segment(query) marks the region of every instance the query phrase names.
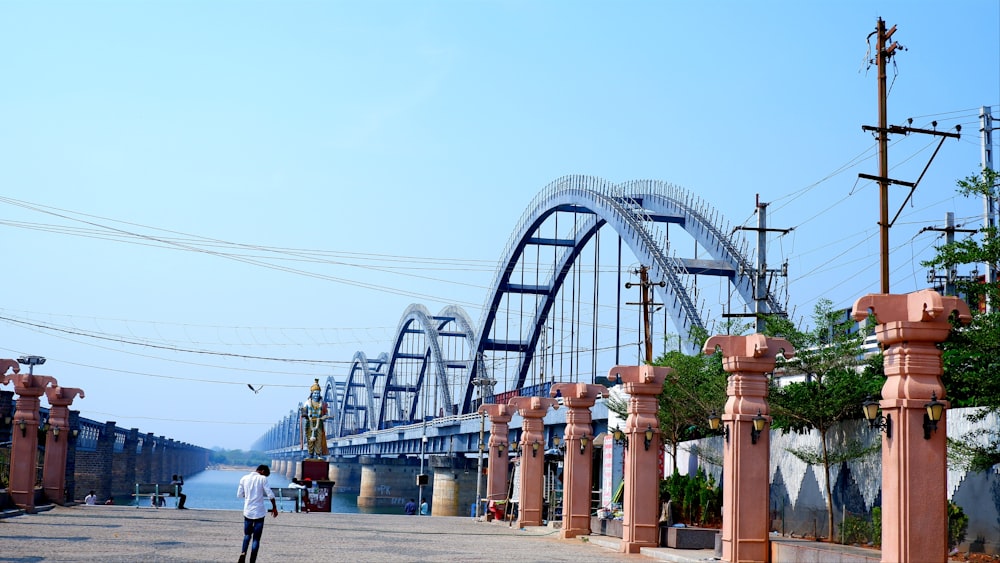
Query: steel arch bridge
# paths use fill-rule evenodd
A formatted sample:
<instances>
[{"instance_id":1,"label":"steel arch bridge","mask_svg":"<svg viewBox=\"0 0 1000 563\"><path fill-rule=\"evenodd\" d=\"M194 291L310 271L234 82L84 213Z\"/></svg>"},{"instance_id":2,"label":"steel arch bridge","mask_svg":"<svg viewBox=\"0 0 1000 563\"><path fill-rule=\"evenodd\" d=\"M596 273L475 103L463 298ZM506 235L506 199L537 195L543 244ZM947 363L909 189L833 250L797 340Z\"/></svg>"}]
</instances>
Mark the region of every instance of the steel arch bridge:
<instances>
[{"instance_id":1,"label":"steel arch bridge","mask_svg":"<svg viewBox=\"0 0 1000 563\"><path fill-rule=\"evenodd\" d=\"M622 246L626 246L638 262L648 267L650 278L664 283L655 287L665 315L679 334L687 334L695 327L709 331L704 304L698 302L698 276L719 279L752 310L755 291L754 264L748 256L748 244L711 205L691 192L663 181L645 180L615 183L593 176L567 176L550 183L535 197L513 230L487 295L479 325L474 325L462 308L450 305L434 316L421 305L411 305L402 315L391 352L369 359L362 351L355 354L346 381L338 383L329 377L325 395L332 406L327 435L333 438L389 428L439 416L471 413L482 401L505 400L508 395L541 393L556 375L575 381L596 379L598 356L623 347L619 342L602 346L595 333L609 321L598 303L602 278L616 275L616 307L621 305ZM678 225L696 244L696 258L677 257L669 236L669 226ZM600 232L611 230L617 237L618 266L607 270L599 266L609 250L600 246ZM783 307L768 286L760 305L764 313L784 313ZM572 356L589 349L591 377L583 378L585 362ZM589 327L594 334L590 342L583 341L580 333ZM580 304L590 300L592 312L581 311ZM710 257L697 259L698 247ZM690 343L687 351L694 351L698 344ZM622 333L619 321L614 332Z\"/></svg>"}]
</instances>

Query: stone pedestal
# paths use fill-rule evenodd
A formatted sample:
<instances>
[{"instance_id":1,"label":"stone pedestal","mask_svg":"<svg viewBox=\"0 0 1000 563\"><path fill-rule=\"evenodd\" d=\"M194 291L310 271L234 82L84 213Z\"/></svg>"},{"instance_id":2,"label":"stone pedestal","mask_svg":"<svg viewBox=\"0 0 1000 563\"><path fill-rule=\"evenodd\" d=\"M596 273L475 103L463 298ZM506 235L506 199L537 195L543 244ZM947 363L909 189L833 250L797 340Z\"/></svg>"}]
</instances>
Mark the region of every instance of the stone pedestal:
<instances>
[{"instance_id":1,"label":"stone pedestal","mask_svg":"<svg viewBox=\"0 0 1000 563\"><path fill-rule=\"evenodd\" d=\"M326 460L312 459L306 459L301 462L301 475L303 480L308 479L315 482L328 480L329 474L329 464Z\"/></svg>"},{"instance_id":2,"label":"stone pedestal","mask_svg":"<svg viewBox=\"0 0 1000 563\"><path fill-rule=\"evenodd\" d=\"M43 488L47 499L51 502L62 505L66 503L66 470L68 446L70 441L69 407L77 395L83 399L84 395L83 389L53 386L46 388L45 393L50 405L49 418L49 427L46 443L43 466ZM135 448L135 440L132 444L132 452Z\"/></svg>"},{"instance_id":3,"label":"stone pedestal","mask_svg":"<svg viewBox=\"0 0 1000 563\"><path fill-rule=\"evenodd\" d=\"M753 419L759 415L767 417L769 408L766 398L768 387L766 373L773 371L777 354L782 351L787 359L793 356L794 348L784 339L766 337L760 334L744 336L713 336L706 341L703 352L712 355L718 347L723 353L723 368L730 374L727 389L728 396L722 420L726 427L727 437L724 449L722 559L731 562L765 562L769 560L769 428L765 428L755 439L753 433Z\"/></svg>"},{"instance_id":4,"label":"stone pedestal","mask_svg":"<svg viewBox=\"0 0 1000 563\"><path fill-rule=\"evenodd\" d=\"M479 409L479 413L487 415L490 421L490 437L488 443L488 453L486 500L506 500L509 489L508 476L508 456L507 451L509 450L508 437L509 429L508 425L515 410L510 405L502 404L484 404Z\"/></svg>"},{"instance_id":5,"label":"stone pedestal","mask_svg":"<svg viewBox=\"0 0 1000 563\"><path fill-rule=\"evenodd\" d=\"M44 392L47 385L57 385L55 377L19 373L19 365L13 360L1 360L0 368L14 370L14 375L0 375L0 384L14 383L15 392L18 396L16 409L13 419L11 457L8 491L13 502L19 507L29 512L35 509L35 483L37 471L37 455L39 420L39 398Z\"/></svg>"},{"instance_id":6,"label":"stone pedestal","mask_svg":"<svg viewBox=\"0 0 1000 563\"><path fill-rule=\"evenodd\" d=\"M942 367L941 352L935 345L946 339L951 328L948 317L956 311L961 322L968 323L971 319L967 305L955 297L943 297L931 289L903 295L873 294L861 298L854 304L853 315L856 320L863 320L872 312L877 319L876 335L884 351L884 368L887 379L883 387L881 405L884 417L892 419L892 437L883 436L882 451L882 561L886 563L898 561L944 562L947 558L947 512L946 415L938 422L936 431L925 430L925 406L933 397L947 405L944 388L941 382Z\"/></svg>"},{"instance_id":7,"label":"stone pedestal","mask_svg":"<svg viewBox=\"0 0 1000 563\"><path fill-rule=\"evenodd\" d=\"M543 419L549 408L558 406L556 399L536 397L516 397L509 400L508 404L524 418L520 446L520 457L521 469L520 478L519 527L542 526L543 490L544 440L543 431L544 427Z\"/></svg>"},{"instance_id":8,"label":"stone pedestal","mask_svg":"<svg viewBox=\"0 0 1000 563\"><path fill-rule=\"evenodd\" d=\"M552 386L551 395L563 397L563 406L567 408L565 433L563 439L565 446L563 477L563 526L559 535L564 539L590 534L591 491L592 491L593 434L591 408L595 403L598 396L608 391L604 386L581 383L560 383Z\"/></svg>"},{"instance_id":9,"label":"stone pedestal","mask_svg":"<svg viewBox=\"0 0 1000 563\"><path fill-rule=\"evenodd\" d=\"M642 547L658 547L659 486L660 476L658 456L661 447L659 422L657 418L658 405L657 397L662 391L664 381L672 368L644 366L616 366L609 371L609 379L613 380L620 376L624 390L629 396L625 433L627 441L627 448L625 454L623 519L620 551L624 553L639 553ZM652 440L646 441L645 436L647 429L652 431Z\"/></svg>"}]
</instances>

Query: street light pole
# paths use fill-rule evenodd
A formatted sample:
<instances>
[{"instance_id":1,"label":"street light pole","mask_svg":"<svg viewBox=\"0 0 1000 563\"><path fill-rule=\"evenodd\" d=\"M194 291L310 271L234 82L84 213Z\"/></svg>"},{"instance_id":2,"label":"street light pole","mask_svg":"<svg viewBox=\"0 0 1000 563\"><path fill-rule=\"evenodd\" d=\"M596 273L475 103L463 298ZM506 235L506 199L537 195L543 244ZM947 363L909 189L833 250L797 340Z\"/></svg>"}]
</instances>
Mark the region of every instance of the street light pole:
<instances>
[{"instance_id":1,"label":"street light pole","mask_svg":"<svg viewBox=\"0 0 1000 563\"><path fill-rule=\"evenodd\" d=\"M33 375L33 367L36 365L43 365L47 359L44 357L32 355L30 356L22 356L17 359L18 363L29 366L29 375Z\"/></svg>"},{"instance_id":2,"label":"street light pole","mask_svg":"<svg viewBox=\"0 0 1000 563\"><path fill-rule=\"evenodd\" d=\"M480 423L478 453L476 488L476 495L475 516L478 520L482 515L482 481L485 434L485 412L480 412ZM478 377L472 382L477 386L479 393L479 408L483 403L483 387L487 385L491 385L496 382L490 378Z\"/></svg>"}]
</instances>

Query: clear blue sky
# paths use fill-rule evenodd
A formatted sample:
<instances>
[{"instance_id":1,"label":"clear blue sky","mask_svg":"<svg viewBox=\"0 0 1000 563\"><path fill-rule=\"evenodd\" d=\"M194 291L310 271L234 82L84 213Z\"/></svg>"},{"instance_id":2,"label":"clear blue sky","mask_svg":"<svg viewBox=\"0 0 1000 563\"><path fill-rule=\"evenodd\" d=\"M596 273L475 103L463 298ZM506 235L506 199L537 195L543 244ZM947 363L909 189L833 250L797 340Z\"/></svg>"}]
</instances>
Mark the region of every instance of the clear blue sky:
<instances>
[{"instance_id":1,"label":"clear blue sky","mask_svg":"<svg viewBox=\"0 0 1000 563\"><path fill-rule=\"evenodd\" d=\"M355 350L374 356L389 349L401 313L415 301L434 311L458 302L477 320L496 264L514 226L537 191L564 174L589 174L616 181L647 178L670 181L702 195L735 223L752 222L755 193L770 204L769 225L796 230L772 241L771 255L790 264L789 304L806 317L820 297L847 308L860 295L878 291L877 189L856 174L876 174L875 141L861 126L877 124L876 70L865 63L878 16L899 27L894 39L904 46L890 69L889 121L946 129L962 123L963 139L946 143L892 232L892 291L902 293L926 286L919 263L939 240L921 231L954 210L960 223L979 226L983 204L955 196L955 181L980 169L979 106L990 105L1000 118L1000 4L993 0L953 2L526 2L0 1L0 52L4 53L0 99L0 246L6 266L0 301L0 355L39 354L49 359L39 371L88 394L74 403L84 416L207 446L244 448L305 397L312 378L343 374ZM917 135L894 138L889 154L893 177L914 181L928 160L935 139ZM893 188L893 211L902 205L905 188ZM245 356L317 361L269 361ZM255 395L245 384L265 386Z\"/></svg>"}]
</instances>

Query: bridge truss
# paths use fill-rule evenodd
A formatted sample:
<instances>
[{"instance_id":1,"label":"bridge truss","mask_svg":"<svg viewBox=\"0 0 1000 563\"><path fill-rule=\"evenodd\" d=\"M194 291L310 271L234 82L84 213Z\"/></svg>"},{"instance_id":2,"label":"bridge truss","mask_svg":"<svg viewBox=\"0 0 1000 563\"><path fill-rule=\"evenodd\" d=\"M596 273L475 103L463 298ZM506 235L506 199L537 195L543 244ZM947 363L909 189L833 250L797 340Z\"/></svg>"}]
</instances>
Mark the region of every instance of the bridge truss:
<instances>
[{"instance_id":1,"label":"bridge truss","mask_svg":"<svg viewBox=\"0 0 1000 563\"><path fill-rule=\"evenodd\" d=\"M754 310L754 265L747 240L711 205L691 192L662 181L640 180L618 184L592 176L565 176L548 185L535 197L515 227L503 252L477 326L460 307L450 305L434 316L422 305L411 305L402 315L391 352L370 359L362 352L356 352L346 381L326 380L325 397L332 407L327 433L331 438L390 428L426 419L474 412L480 402L506 401L509 396L543 390L553 381L595 381L625 353L640 349L639 308L627 302L625 282L633 266L644 265L656 286L658 304L663 316L661 337L665 349L670 325L681 349L695 353L700 343L683 341L696 328L712 333L726 330L717 320L731 309L734 296L747 312ZM670 239L670 226L679 227L693 243L694 257L678 257L679 243ZM766 315L785 313L770 280L760 307ZM291 414L272 435L286 437L293 434ZM719 289L714 302L703 294L714 283Z\"/></svg>"}]
</instances>

